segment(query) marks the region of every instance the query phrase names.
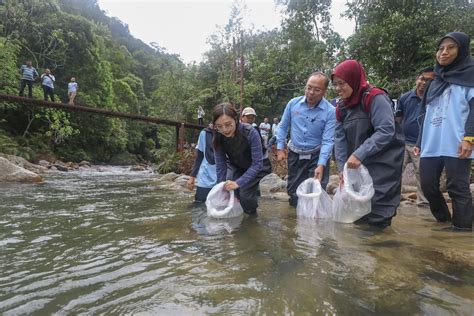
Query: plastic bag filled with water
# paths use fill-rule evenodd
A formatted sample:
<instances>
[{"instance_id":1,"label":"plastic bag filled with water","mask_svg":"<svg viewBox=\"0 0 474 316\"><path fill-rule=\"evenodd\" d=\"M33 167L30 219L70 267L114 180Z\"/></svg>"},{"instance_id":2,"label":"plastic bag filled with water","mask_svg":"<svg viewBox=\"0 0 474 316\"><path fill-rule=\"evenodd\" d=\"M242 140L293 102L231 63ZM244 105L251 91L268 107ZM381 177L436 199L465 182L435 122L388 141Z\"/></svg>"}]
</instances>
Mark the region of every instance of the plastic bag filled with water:
<instances>
[{"instance_id":1,"label":"plastic bag filled with water","mask_svg":"<svg viewBox=\"0 0 474 316\"><path fill-rule=\"evenodd\" d=\"M211 191L210 191L206 200L207 214L209 217L216 218L230 218L240 216L243 214L243 210L239 202L235 197L235 194L233 190L229 192L224 189L225 182L221 182L213 187Z\"/></svg>"},{"instance_id":2,"label":"plastic bag filled with water","mask_svg":"<svg viewBox=\"0 0 474 316\"><path fill-rule=\"evenodd\" d=\"M328 194L323 190L319 181L313 178L308 178L299 185L296 191L298 197L297 212L297 217L302 218L310 218L314 219L319 218L332 218L332 202Z\"/></svg>"},{"instance_id":3,"label":"plastic bag filled with water","mask_svg":"<svg viewBox=\"0 0 474 316\"><path fill-rule=\"evenodd\" d=\"M333 202L334 222L351 223L370 213L371 211L371 199L374 194L373 181L366 167L362 165L356 169L349 169L346 164L343 171L344 185L339 187L334 195Z\"/></svg>"}]
</instances>

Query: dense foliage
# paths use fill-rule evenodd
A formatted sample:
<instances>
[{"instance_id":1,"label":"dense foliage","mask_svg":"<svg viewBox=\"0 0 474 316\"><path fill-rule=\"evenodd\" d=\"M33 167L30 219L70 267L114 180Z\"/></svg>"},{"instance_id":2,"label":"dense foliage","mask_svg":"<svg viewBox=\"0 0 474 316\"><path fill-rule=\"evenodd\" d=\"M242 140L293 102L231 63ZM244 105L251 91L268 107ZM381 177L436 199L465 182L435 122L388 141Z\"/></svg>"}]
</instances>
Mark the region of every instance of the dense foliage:
<instances>
[{"instance_id":1,"label":"dense foliage","mask_svg":"<svg viewBox=\"0 0 474 316\"><path fill-rule=\"evenodd\" d=\"M67 87L70 77L75 76L79 84L78 103L112 110L142 114L182 121L195 122L197 106L202 105L209 121L212 107L217 103L225 101L240 105L240 68L244 69L243 83L244 87L243 106L254 106L260 118L281 115L285 104L293 97L301 94L307 77L312 71L319 70L329 73L338 62L346 58L358 58L368 70L370 82L388 89L395 97L413 86L415 72L426 64L433 64L435 40L448 31L459 30L474 35L474 10L469 1L451 0L436 1L432 0L413 1L405 0L383 1L356 0L349 3L346 15L354 19L357 27L355 34L346 40L333 31L330 14L331 0L274 0L283 10L285 15L280 28L263 32L243 27L242 18L245 14L245 1L236 0L231 8L229 22L210 36L211 47L200 64L184 64L177 55L170 54L156 44L148 45L130 35L127 25L116 18L108 17L99 7L96 0L2 0L0 6L0 93L18 93L19 74L18 69L25 60L32 60L35 68L49 67L56 77L56 94L63 101L67 101ZM0 105L0 151L18 154L33 160L41 154L52 154L66 160L123 161L139 158L161 162L174 151L175 143L174 129L135 122L91 115L33 108L5 102ZM186 135L189 143L195 142L198 133L189 130ZM33 94L38 98L43 95L37 83Z\"/></svg>"}]
</instances>

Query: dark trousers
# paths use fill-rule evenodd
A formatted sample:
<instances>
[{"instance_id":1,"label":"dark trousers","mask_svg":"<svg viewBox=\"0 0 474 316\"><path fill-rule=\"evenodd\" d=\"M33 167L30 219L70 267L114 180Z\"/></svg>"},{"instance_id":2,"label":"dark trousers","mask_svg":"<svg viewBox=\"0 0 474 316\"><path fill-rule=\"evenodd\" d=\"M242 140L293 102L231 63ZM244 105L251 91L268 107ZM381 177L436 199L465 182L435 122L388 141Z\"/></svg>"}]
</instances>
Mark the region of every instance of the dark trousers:
<instances>
[{"instance_id":1,"label":"dark trousers","mask_svg":"<svg viewBox=\"0 0 474 316\"><path fill-rule=\"evenodd\" d=\"M316 168L319 157L319 151L312 154L310 159L299 160L299 155L289 150L288 155L288 171L287 192L290 197L289 200L289 204L295 207L297 206L298 198L296 194L297 187L304 181L309 178L314 177L314 172ZM329 180L329 167L328 163L324 169L323 177L321 183L323 189L325 190Z\"/></svg>"},{"instance_id":2,"label":"dark trousers","mask_svg":"<svg viewBox=\"0 0 474 316\"><path fill-rule=\"evenodd\" d=\"M44 94L44 100L47 101L49 96L52 102L56 101L55 100L54 95L54 89L48 86L44 85L42 85L43 90Z\"/></svg>"},{"instance_id":3,"label":"dark trousers","mask_svg":"<svg viewBox=\"0 0 474 316\"><path fill-rule=\"evenodd\" d=\"M202 127L203 123L203 118L198 118L198 125L201 125Z\"/></svg>"},{"instance_id":4,"label":"dark trousers","mask_svg":"<svg viewBox=\"0 0 474 316\"><path fill-rule=\"evenodd\" d=\"M440 190L440 179L443 168L445 168L447 179L446 183L448 193L452 201L453 214L452 219L453 226L460 228L472 228L473 213L472 200L469 181L470 181L471 159L461 159L450 157L429 157L420 159L420 177L421 187L430 205L430 209L434 217L440 222L451 221L451 215L445 200Z\"/></svg>"},{"instance_id":5,"label":"dark trousers","mask_svg":"<svg viewBox=\"0 0 474 316\"><path fill-rule=\"evenodd\" d=\"M195 199L196 202L206 202L207 197L212 188L206 188L197 186L196 188Z\"/></svg>"},{"instance_id":6,"label":"dark trousers","mask_svg":"<svg viewBox=\"0 0 474 316\"><path fill-rule=\"evenodd\" d=\"M271 165L269 159L264 159L262 169L252 181L245 186L238 189L236 192L237 195L240 200L241 205L245 213L250 214L255 214L258 206L258 198L260 195L260 190L259 186L260 180L271 172ZM240 169L233 165L229 164L227 174L227 179L235 181L236 180L245 173L245 170Z\"/></svg>"},{"instance_id":7,"label":"dark trousers","mask_svg":"<svg viewBox=\"0 0 474 316\"><path fill-rule=\"evenodd\" d=\"M31 98L32 98L32 89L33 81L24 79L21 79L20 83L19 96L23 96L24 94L24 90L26 85L28 85L28 97Z\"/></svg>"}]
</instances>

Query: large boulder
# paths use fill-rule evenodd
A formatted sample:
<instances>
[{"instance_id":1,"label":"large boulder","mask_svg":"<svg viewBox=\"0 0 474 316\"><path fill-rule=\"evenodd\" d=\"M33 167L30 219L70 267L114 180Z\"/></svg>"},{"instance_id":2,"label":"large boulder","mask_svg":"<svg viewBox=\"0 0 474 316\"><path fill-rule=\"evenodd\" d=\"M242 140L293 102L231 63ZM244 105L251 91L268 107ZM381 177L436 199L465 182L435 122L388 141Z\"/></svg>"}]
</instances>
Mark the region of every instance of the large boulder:
<instances>
[{"instance_id":1,"label":"large boulder","mask_svg":"<svg viewBox=\"0 0 474 316\"><path fill-rule=\"evenodd\" d=\"M260 188L262 192L286 192L286 190L287 182L283 180L277 175L274 173L272 173L268 175L261 179L260 184Z\"/></svg>"},{"instance_id":2,"label":"large boulder","mask_svg":"<svg viewBox=\"0 0 474 316\"><path fill-rule=\"evenodd\" d=\"M0 157L2 157L6 159L12 163L23 168L35 173L41 173L45 172L49 169L48 168L40 165L36 165L29 162L23 158L21 157L10 155L4 154L0 154Z\"/></svg>"},{"instance_id":3,"label":"large boulder","mask_svg":"<svg viewBox=\"0 0 474 316\"><path fill-rule=\"evenodd\" d=\"M18 166L12 163L8 160L6 158L0 157L0 182L11 182L34 183L38 183L43 181L42 177L37 174L26 169Z\"/></svg>"}]
</instances>

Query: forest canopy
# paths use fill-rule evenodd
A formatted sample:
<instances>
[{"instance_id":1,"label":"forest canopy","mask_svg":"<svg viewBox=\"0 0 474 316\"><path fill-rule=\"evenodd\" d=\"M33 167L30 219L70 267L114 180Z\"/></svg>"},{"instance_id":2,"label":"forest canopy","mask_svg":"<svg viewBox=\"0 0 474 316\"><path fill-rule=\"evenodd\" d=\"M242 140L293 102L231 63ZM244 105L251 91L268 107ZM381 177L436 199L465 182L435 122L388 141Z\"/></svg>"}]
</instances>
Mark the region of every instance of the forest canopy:
<instances>
[{"instance_id":1,"label":"forest canopy","mask_svg":"<svg viewBox=\"0 0 474 316\"><path fill-rule=\"evenodd\" d=\"M199 64L184 64L178 55L168 53L157 44L149 45L131 35L127 25L116 18L107 16L95 0L2 0L0 6L0 93L17 94L20 76L19 67L30 59L41 74L42 68L49 68L56 77L55 93L60 100L67 102L67 84L72 76L76 77L79 87L77 103L89 106L189 122L196 122L196 111L199 105L203 106L208 121L213 106L221 102L231 102L239 106L241 101L241 88L240 69L243 69L243 106L254 106L260 118L280 116L287 102L293 97L302 94L307 75L317 70L330 74L332 67L346 58L359 59L366 69L371 83L384 88L395 98L413 88L416 72L428 65L433 65L436 39L448 32L459 31L474 35L474 6L467 0L440 0L348 1L345 15L355 21L356 27L354 34L345 40L333 29L333 21L330 14L331 0L274 0L285 9L280 28L268 31L242 28L245 1L235 1L231 9L228 22L210 36L211 48ZM62 159L77 161L84 159L109 162L124 154L151 161L161 161L175 150L174 129L135 122L86 114L68 113L58 110L33 108L2 101L0 108L0 152L15 154L35 161L41 154L50 154ZM189 131L186 135L190 143L196 140L196 133ZM37 83L34 89L35 98L43 97Z\"/></svg>"}]
</instances>

